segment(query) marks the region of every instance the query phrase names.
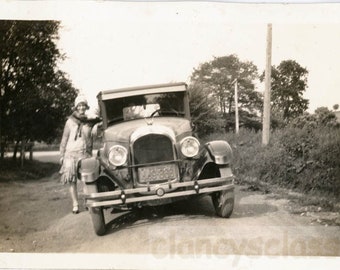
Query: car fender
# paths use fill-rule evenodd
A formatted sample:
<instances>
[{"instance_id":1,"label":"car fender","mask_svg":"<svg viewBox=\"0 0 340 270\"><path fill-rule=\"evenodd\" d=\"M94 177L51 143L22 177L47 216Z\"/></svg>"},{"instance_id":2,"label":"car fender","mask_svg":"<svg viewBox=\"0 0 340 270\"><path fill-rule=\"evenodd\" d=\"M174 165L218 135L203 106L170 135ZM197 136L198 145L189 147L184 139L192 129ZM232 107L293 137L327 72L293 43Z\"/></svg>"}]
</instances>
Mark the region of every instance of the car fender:
<instances>
[{"instance_id":1,"label":"car fender","mask_svg":"<svg viewBox=\"0 0 340 270\"><path fill-rule=\"evenodd\" d=\"M213 161L218 165L227 165L231 163L232 159L232 150L230 146L226 141L222 140L214 140L216 141L212 141L205 144L205 147L210 155Z\"/></svg>"},{"instance_id":2,"label":"car fender","mask_svg":"<svg viewBox=\"0 0 340 270\"><path fill-rule=\"evenodd\" d=\"M86 158L81 160L79 164L79 171L80 178L81 180L86 182L87 183L91 183L95 181L96 181L99 176L100 170L100 165L98 159L95 157L89 157L91 158Z\"/></svg>"}]
</instances>

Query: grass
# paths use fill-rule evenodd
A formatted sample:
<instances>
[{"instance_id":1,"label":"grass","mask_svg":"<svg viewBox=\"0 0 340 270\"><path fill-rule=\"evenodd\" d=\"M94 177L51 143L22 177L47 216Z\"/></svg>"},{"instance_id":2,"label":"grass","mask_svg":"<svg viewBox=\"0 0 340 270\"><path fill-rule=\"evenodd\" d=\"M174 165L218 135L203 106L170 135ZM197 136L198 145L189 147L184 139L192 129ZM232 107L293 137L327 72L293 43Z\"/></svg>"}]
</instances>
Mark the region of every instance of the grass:
<instances>
[{"instance_id":1,"label":"grass","mask_svg":"<svg viewBox=\"0 0 340 270\"><path fill-rule=\"evenodd\" d=\"M47 163L36 161L25 160L24 165L21 169L20 160L14 160L11 158L5 158L0 161L0 182L17 181L37 180L46 177L51 176L58 172L60 165L52 163Z\"/></svg>"}]
</instances>

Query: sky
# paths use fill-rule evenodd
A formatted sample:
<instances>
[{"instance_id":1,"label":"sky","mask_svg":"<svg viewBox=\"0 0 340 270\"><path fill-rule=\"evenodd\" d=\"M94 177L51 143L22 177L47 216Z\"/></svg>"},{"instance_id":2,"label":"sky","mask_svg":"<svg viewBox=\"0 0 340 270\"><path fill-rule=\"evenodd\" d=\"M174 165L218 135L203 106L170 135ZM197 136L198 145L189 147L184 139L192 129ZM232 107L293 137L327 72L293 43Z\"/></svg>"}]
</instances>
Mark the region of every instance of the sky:
<instances>
[{"instance_id":1,"label":"sky","mask_svg":"<svg viewBox=\"0 0 340 270\"><path fill-rule=\"evenodd\" d=\"M96 96L99 91L103 90L133 86L173 82L188 82L193 70L203 63L211 60L215 57L236 54L241 61L252 61L258 68L259 72L264 71L266 59L266 38L267 24L272 23L272 65L278 66L282 60L294 60L309 71L308 86L304 96L310 101L309 111L312 112L318 107L324 106L330 109L336 104L340 104L340 24L340 4L244 4L216 2L123 2L101 1L0 1L0 16L4 19L55 19L61 21L60 38L58 46L67 57L59 66L66 72L76 88L86 95L92 108L96 108ZM263 91L263 84L257 84L258 91Z\"/></svg>"}]
</instances>

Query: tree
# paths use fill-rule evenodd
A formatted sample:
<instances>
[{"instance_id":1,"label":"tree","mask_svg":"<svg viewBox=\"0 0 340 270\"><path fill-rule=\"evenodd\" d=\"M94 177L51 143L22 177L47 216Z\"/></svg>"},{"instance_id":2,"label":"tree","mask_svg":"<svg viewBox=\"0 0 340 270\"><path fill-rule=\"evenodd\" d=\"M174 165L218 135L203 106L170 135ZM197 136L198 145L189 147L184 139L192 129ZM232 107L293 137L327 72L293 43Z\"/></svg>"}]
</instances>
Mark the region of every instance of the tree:
<instances>
[{"instance_id":1,"label":"tree","mask_svg":"<svg viewBox=\"0 0 340 270\"><path fill-rule=\"evenodd\" d=\"M1 21L0 32L1 79L0 84L1 90L0 103L0 108L1 142L7 142L50 141L56 138L56 133L64 123L66 116L70 113L70 109L77 92L67 77L65 73L59 70L57 66L59 60L64 59L56 44L58 37L59 22L55 21Z\"/></svg>"},{"instance_id":2,"label":"tree","mask_svg":"<svg viewBox=\"0 0 340 270\"><path fill-rule=\"evenodd\" d=\"M281 114L283 121L288 122L292 119L302 114L308 108L309 102L308 100L303 98L303 94L307 87L307 80L308 70L300 66L296 61L292 60L285 60L280 63L278 67L273 66L272 69L271 93L272 109L274 111L278 114ZM263 74L261 78L263 81Z\"/></svg>"},{"instance_id":3,"label":"tree","mask_svg":"<svg viewBox=\"0 0 340 270\"><path fill-rule=\"evenodd\" d=\"M315 114L318 125L321 126L335 127L338 126L337 119L337 118L334 112L329 110L327 107L319 107L315 110Z\"/></svg>"},{"instance_id":4,"label":"tree","mask_svg":"<svg viewBox=\"0 0 340 270\"><path fill-rule=\"evenodd\" d=\"M216 103L214 98L208 93L207 89L204 85L200 83L196 83L195 85L189 85L188 89L190 94L190 110L193 124L199 133L199 135L205 135L213 132L222 128L224 124L222 119L218 115L218 106Z\"/></svg>"},{"instance_id":5,"label":"tree","mask_svg":"<svg viewBox=\"0 0 340 270\"><path fill-rule=\"evenodd\" d=\"M235 111L234 92L234 87L233 83L237 78L238 88L238 99L240 114L242 117L242 110L255 115L261 110L262 104L262 99L260 93L254 90L254 80L258 78L257 67L251 62L241 62L236 55L228 55L230 56L216 57L211 61L203 63L196 69L194 69L191 79L192 88L198 87L198 89L204 87L206 92L210 93L215 98L218 105L221 116L225 117L227 114L231 117Z\"/></svg>"}]
</instances>

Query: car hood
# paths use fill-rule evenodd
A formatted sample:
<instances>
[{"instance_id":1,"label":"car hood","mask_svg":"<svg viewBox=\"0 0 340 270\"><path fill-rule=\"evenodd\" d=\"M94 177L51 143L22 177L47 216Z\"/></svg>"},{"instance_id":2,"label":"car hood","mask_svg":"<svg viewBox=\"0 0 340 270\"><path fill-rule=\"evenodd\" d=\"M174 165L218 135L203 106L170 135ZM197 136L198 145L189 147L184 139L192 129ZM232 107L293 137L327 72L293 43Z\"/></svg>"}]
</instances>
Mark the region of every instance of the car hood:
<instances>
[{"instance_id":1,"label":"car hood","mask_svg":"<svg viewBox=\"0 0 340 270\"><path fill-rule=\"evenodd\" d=\"M132 133L138 129L145 127L152 127L152 129L157 130L157 127L163 128L165 127L172 130L172 131L176 137L186 135L191 135L191 125L189 120L184 118L166 117L160 118L155 118L151 121L150 119L141 119L130 121L125 122L114 125L107 128L104 133L104 141L113 141L128 142L130 137Z\"/></svg>"}]
</instances>

